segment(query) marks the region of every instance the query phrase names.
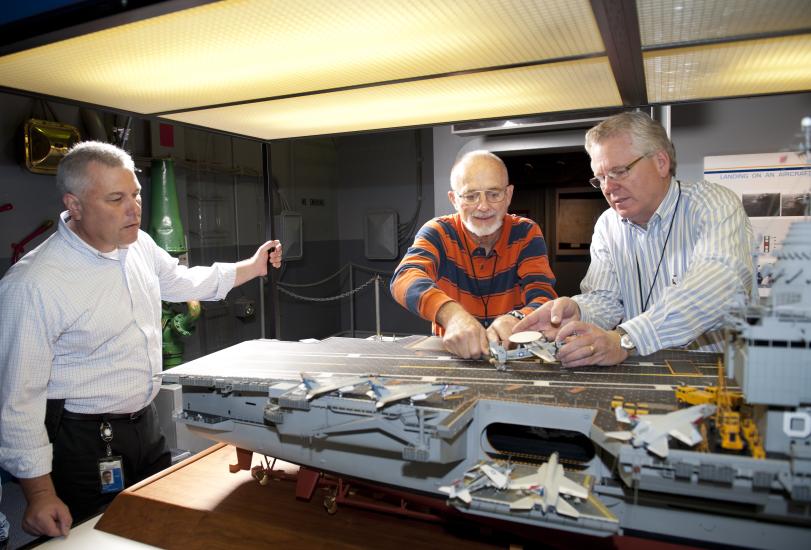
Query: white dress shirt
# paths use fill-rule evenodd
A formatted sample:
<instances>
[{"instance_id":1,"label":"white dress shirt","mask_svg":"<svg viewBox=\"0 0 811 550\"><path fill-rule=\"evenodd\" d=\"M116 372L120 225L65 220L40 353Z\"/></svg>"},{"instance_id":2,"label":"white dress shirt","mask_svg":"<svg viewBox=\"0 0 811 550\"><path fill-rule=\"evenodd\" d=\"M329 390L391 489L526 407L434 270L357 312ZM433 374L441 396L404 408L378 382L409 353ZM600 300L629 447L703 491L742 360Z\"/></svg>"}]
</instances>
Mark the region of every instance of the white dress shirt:
<instances>
[{"instance_id":1,"label":"white dress shirt","mask_svg":"<svg viewBox=\"0 0 811 550\"><path fill-rule=\"evenodd\" d=\"M141 231L135 244L104 254L86 243L67 226L68 213L63 211L56 233L10 268L0 284L0 465L17 477L30 478L49 473L51 469L52 451L44 425L46 399L65 399L65 410L90 414L135 412L147 406L159 391L162 359L161 299L173 302L223 299L234 284L236 272L235 264L215 264L210 267L186 268L156 244L149 235Z\"/></svg>"},{"instance_id":2,"label":"white dress shirt","mask_svg":"<svg viewBox=\"0 0 811 550\"><path fill-rule=\"evenodd\" d=\"M733 304L745 304L752 286L752 229L739 198L729 189L711 182L686 183L673 180L665 197L645 228L620 217L613 209L606 210L597 221L590 249L591 263L581 286L581 294L573 297L580 307L582 320L593 323L607 330L620 326L628 333L640 354L646 355L665 348L684 346L702 351L722 351L723 339L720 329L724 315Z\"/></svg>"}]
</instances>

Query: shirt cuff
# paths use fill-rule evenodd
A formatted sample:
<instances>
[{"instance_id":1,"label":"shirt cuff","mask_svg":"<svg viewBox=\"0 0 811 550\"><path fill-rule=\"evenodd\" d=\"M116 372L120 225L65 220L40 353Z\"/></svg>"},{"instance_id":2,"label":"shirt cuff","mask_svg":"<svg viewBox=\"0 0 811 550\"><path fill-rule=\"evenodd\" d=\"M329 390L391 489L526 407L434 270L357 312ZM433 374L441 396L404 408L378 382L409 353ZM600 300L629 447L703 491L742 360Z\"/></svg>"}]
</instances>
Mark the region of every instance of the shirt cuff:
<instances>
[{"instance_id":1,"label":"shirt cuff","mask_svg":"<svg viewBox=\"0 0 811 550\"><path fill-rule=\"evenodd\" d=\"M649 355L661 349L662 346L655 329L654 325L646 315L641 315L619 325L629 336L635 345L639 355Z\"/></svg>"},{"instance_id":2,"label":"shirt cuff","mask_svg":"<svg viewBox=\"0 0 811 550\"><path fill-rule=\"evenodd\" d=\"M577 304L579 309L580 315L580 321L593 324L596 324L593 317L590 312L589 308L585 300L581 300L578 296L573 296L571 299Z\"/></svg>"},{"instance_id":3,"label":"shirt cuff","mask_svg":"<svg viewBox=\"0 0 811 550\"><path fill-rule=\"evenodd\" d=\"M223 300L232 289L233 289L236 278L236 263L221 263L217 262L212 265L218 271L218 285L215 300Z\"/></svg>"},{"instance_id":4,"label":"shirt cuff","mask_svg":"<svg viewBox=\"0 0 811 550\"><path fill-rule=\"evenodd\" d=\"M0 462L7 471L15 477L25 479L39 477L51 473L52 469L53 451L53 446L49 443L48 445L39 448L22 450L6 449L0 450Z\"/></svg>"}]
</instances>

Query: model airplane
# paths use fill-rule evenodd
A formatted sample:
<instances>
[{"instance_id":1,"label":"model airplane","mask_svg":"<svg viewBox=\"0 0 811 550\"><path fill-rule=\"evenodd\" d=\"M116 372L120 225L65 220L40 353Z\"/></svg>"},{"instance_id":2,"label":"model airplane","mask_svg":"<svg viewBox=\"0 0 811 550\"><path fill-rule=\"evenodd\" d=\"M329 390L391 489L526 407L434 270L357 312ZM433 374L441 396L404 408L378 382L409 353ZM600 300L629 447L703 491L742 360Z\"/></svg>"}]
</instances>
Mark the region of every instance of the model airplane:
<instances>
[{"instance_id":1,"label":"model airplane","mask_svg":"<svg viewBox=\"0 0 811 550\"><path fill-rule=\"evenodd\" d=\"M617 421L633 424L633 431L606 432L605 436L624 441L630 441L634 447L644 446L652 453L662 458L666 458L668 454L668 436L674 437L688 445L693 446L702 441L702 437L695 424L715 413L716 406L708 404L701 404L662 415L650 415L640 416L630 415L620 406L615 409Z\"/></svg>"},{"instance_id":2,"label":"model airplane","mask_svg":"<svg viewBox=\"0 0 811 550\"><path fill-rule=\"evenodd\" d=\"M373 378L368 378L367 380L371 388L369 393L372 398L376 400L376 408L380 409L387 405L401 400L418 401L425 400L430 396L436 394L440 395L443 399L455 393L458 393L468 388L464 386L435 383L403 384L395 384L385 385L381 380Z\"/></svg>"},{"instance_id":3,"label":"model airplane","mask_svg":"<svg viewBox=\"0 0 811 550\"><path fill-rule=\"evenodd\" d=\"M301 373L302 382L307 390L306 399L309 401L319 396L336 391L343 393L353 391L357 386L369 383L369 377L361 376L325 377L317 379L306 373Z\"/></svg>"},{"instance_id":4,"label":"model airplane","mask_svg":"<svg viewBox=\"0 0 811 550\"><path fill-rule=\"evenodd\" d=\"M512 466L503 466L493 463L481 462L468 470L462 479L455 481L452 485L439 487L439 491L449 495L449 499L457 499L467 504L471 504L472 498L471 493L488 487L492 487L501 490L506 489L509 483Z\"/></svg>"},{"instance_id":5,"label":"model airplane","mask_svg":"<svg viewBox=\"0 0 811 550\"><path fill-rule=\"evenodd\" d=\"M510 342L518 346L513 349L508 349L496 342L490 343L490 347L491 363L495 365L498 370L506 370L506 362L516 360L525 359L533 356L537 357L546 363L553 363L557 362L556 354L557 352L557 347L556 343L547 341L542 332L535 331L524 331L513 334L509 337Z\"/></svg>"},{"instance_id":6,"label":"model airplane","mask_svg":"<svg viewBox=\"0 0 811 550\"><path fill-rule=\"evenodd\" d=\"M552 507L558 514L577 518L581 515L574 507L561 497L561 494L587 500L589 492L587 488L565 477L564 468L558 462L558 453L554 452L548 462L539 467L537 473L511 480L508 486L509 490L519 490L524 492L528 495L510 504L510 510L530 510L538 504L545 514Z\"/></svg>"}]
</instances>

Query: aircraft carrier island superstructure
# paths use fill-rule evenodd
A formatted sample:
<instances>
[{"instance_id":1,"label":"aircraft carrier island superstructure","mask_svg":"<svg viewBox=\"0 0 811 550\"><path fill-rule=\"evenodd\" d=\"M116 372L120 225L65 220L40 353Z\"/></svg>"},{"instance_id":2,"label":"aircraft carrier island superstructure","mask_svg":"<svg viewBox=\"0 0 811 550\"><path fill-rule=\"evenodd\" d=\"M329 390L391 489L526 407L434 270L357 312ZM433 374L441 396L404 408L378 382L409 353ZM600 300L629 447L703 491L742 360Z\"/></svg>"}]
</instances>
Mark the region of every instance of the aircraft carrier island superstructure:
<instances>
[{"instance_id":1,"label":"aircraft carrier island superstructure","mask_svg":"<svg viewBox=\"0 0 811 550\"><path fill-rule=\"evenodd\" d=\"M771 409L760 405L761 439L765 437L765 457L751 451L761 447L754 439L734 450L722 448L719 432L730 430L725 420L721 427L715 404L687 405L678 401L676 393L711 394L719 387L720 355L667 350L648 357L636 357L618 366L567 369L535 359L509 362L507 370L498 370L485 360L458 360L442 350L438 338L418 336L392 341L331 338L313 343L260 340L245 342L165 372L164 381L182 384L183 409L176 418L203 436L322 471L448 498L448 504L470 514L600 536L622 533L653 534L696 544L721 544L760 548L811 548L811 439L806 420L808 402ZM554 458L554 465L564 465L566 479L585 486L587 498L567 496L557 508L542 499L556 493L560 480L539 490L540 481L520 486L509 480L529 475ZM517 505L534 493L539 505ZM737 394L739 389L731 380L723 394ZM811 350L804 348L806 368L811 368ZM633 429L617 420L632 420Z\"/></svg>"}]
</instances>

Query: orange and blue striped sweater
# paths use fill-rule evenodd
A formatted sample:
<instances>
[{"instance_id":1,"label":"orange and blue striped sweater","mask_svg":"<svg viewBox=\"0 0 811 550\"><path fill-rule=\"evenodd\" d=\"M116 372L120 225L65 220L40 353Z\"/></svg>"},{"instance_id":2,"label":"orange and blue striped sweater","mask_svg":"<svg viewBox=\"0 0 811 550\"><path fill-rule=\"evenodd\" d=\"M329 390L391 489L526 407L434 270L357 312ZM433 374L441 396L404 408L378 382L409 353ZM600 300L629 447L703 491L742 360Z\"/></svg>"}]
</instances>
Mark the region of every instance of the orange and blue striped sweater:
<instances>
[{"instance_id":1,"label":"orange and blue striped sweater","mask_svg":"<svg viewBox=\"0 0 811 550\"><path fill-rule=\"evenodd\" d=\"M445 330L435 322L437 311L448 301L456 301L486 327L497 317L514 309L528 314L545 302L557 297L554 288L555 279L549 265L546 244L539 226L529 219L509 214L505 215L500 237L488 255L483 248L475 248L475 241L465 228L458 213L432 219L422 227L395 272L389 288L395 300L410 311L433 323L433 334L441 335Z\"/></svg>"}]
</instances>

